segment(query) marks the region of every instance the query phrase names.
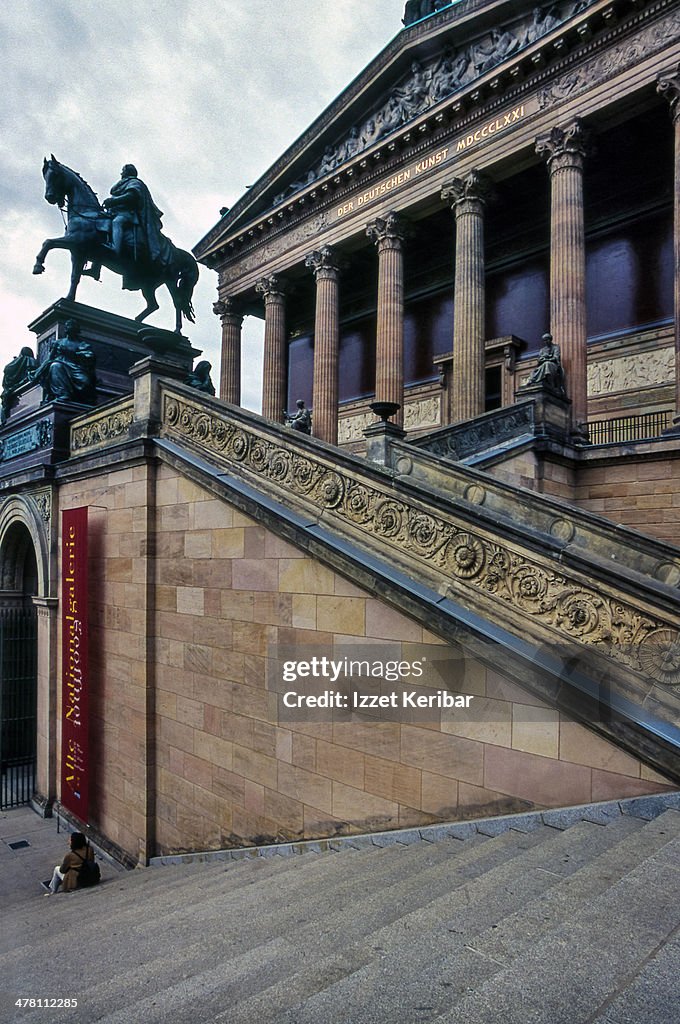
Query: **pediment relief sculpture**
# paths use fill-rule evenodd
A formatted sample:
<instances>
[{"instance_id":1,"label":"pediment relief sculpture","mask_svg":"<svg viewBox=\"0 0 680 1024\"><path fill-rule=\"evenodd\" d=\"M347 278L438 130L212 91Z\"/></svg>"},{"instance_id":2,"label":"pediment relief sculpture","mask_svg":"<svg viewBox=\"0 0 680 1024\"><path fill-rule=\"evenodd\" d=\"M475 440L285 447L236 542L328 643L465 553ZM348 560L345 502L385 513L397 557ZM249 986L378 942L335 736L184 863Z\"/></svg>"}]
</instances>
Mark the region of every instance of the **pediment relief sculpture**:
<instances>
[{"instance_id":1,"label":"pediment relief sculpture","mask_svg":"<svg viewBox=\"0 0 680 1024\"><path fill-rule=\"evenodd\" d=\"M362 122L352 126L347 136L337 143L327 145L320 160L300 178L274 197L273 206L277 206L293 194L336 171L339 167L441 102L551 31L588 6L594 0L571 0L567 3L539 6L521 20L492 30L456 51L447 48L432 60L424 64L414 59L407 75L387 96L379 107Z\"/></svg>"}]
</instances>

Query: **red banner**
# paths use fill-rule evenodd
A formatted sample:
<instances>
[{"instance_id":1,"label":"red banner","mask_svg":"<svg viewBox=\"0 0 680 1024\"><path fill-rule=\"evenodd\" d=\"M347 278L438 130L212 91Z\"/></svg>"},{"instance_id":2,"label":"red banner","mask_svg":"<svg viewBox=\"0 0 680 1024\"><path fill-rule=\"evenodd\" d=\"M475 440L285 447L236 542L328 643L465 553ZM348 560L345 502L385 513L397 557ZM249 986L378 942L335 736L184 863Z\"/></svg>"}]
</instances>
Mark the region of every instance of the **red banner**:
<instances>
[{"instance_id":1,"label":"red banner","mask_svg":"<svg viewBox=\"0 0 680 1024\"><path fill-rule=\"evenodd\" d=\"M88 693L89 689L88 658L88 507L63 511L62 518L62 699L61 803L86 824L89 816L89 788Z\"/></svg>"}]
</instances>

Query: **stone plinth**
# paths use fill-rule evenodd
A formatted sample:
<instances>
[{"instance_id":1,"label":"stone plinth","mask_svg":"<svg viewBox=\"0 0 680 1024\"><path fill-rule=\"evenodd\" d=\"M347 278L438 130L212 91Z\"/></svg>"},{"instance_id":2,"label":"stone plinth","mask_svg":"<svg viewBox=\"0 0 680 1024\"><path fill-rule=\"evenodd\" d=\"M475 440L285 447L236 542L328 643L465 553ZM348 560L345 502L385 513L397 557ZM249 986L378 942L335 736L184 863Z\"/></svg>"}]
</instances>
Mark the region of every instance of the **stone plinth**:
<instances>
[{"instance_id":1,"label":"stone plinth","mask_svg":"<svg viewBox=\"0 0 680 1024\"><path fill-rule=\"evenodd\" d=\"M78 320L81 330L81 340L89 344L95 354L97 382L97 405L133 391L129 376L129 370L134 364L147 357L153 355L173 365L179 365L189 372L199 351L192 348L187 338L182 335L100 310L87 305L62 299L53 304L28 325L37 338L37 357L40 362L48 355L50 342L65 334L64 325L70 319Z\"/></svg>"},{"instance_id":2,"label":"stone plinth","mask_svg":"<svg viewBox=\"0 0 680 1024\"><path fill-rule=\"evenodd\" d=\"M181 380L190 372L195 357L200 354L183 336L68 300L59 300L28 325L37 336L37 356L40 362L48 356L51 341L64 336L66 321L76 319L81 327L81 340L89 345L95 354L97 383L97 406L133 392L130 370L134 365L152 359L156 373ZM49 466L69 457L69 427L71 420L93 407L73 402L43 403L43 390L40 385L28 383L18 389L6 421L0 429L0 479L17 476L41 466Z\"/></svg>"}]
</instances>

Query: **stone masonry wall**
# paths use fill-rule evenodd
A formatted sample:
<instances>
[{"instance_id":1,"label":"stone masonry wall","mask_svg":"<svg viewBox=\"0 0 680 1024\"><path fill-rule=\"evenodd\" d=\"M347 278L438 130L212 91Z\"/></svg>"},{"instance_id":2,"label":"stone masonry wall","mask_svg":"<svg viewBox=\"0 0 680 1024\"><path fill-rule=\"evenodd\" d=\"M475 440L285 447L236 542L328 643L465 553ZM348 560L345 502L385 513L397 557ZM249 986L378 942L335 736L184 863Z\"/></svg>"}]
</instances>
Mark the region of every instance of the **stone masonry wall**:
<instances>
[{"instance_id":1,"label":"stone masonry wall","mask_svg":"<svg viewBox=\"0 0 680 1024\"><path fill-rule=\"evenodd\" d=\"M92 677L91 715L93 772L92 824L133 857L254 842L411 826L430 822L648 793L664 787L665 780L613 745L548 708L478 662L468 661L462 691L475 694L482 721L467 721L442 711L438 720L415 726L391 722L277 723L276 695L265 688L265 659L269 643L331 645L333 641L438 643L426 630L163 464L117 469L60 488L60 508L90 505L91 647Z\"/></svg>"},{"instance_id":2,"label":"stone masonry wall","mask_svg":"<svg viewBox=\"0 0 680 1024\"><path fill-rule=\"evenodd\" d=\"M394 723L277 723L276 696L265 688L265 659L269 643L331 645L332 640L438 642L419 626L164 465L160 468L157 489L156 636L157 736L157 839L161 852L297 837L410 826L440 820L655 792L665 780L616 747L551 710L478 662L468 664L463 687L485 709L484 721L457 720L442 711L440 721L417 726Z\"/></svg>"}]
</instances>

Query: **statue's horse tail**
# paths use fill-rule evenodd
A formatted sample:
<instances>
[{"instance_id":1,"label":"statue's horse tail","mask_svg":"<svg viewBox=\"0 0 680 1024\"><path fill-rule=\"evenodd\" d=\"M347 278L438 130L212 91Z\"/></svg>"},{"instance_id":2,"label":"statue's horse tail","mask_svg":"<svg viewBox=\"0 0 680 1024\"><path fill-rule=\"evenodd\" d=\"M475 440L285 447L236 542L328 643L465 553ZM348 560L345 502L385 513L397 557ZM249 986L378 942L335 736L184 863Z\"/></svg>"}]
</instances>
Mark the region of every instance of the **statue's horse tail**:
<instances>
[{"instance_id":1,"label":"statue's horse tail","mask_svg":"<svg viewBox=\"0 0 680 1024\"><path fill-rule=\"evenodd\" d=\"M179 308L183 314L191 323L195 323L194 310L192 302L193 291L199 276L198 265L191 254L180 250L184 256L179 265L176 284Z\"/></svg>"}]
</instances>

